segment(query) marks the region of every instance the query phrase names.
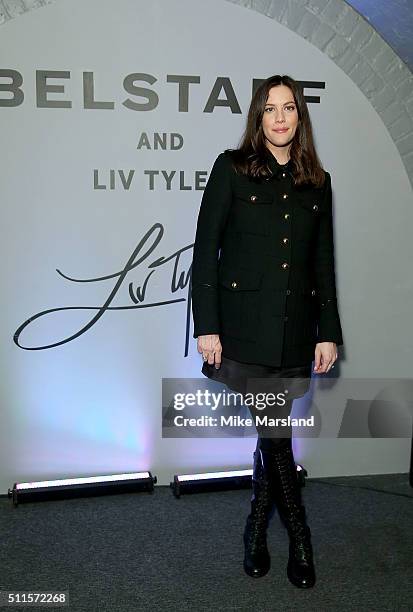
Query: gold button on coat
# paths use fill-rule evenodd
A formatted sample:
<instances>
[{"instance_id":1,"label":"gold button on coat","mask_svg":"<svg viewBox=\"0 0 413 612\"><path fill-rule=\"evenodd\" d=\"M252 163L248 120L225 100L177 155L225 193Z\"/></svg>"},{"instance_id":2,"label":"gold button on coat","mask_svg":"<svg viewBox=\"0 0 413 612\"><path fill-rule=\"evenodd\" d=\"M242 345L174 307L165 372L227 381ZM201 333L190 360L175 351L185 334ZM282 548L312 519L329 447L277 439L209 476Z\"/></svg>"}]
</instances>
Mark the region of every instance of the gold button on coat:
<instances>
[{"instance_id":1,"label":"gold button on coat","mask_svg":"<svg viewBox=\"0 0 413 612\"><path fill-rule=\"evenodd\" d=\"M283 270L284 269L287 269L289 266L290 265L286 262L285 261L282 265Z\"/></svg>"},{"instance_id":2,"label":"gold button on coat","mask_svg":"<svg viewBox=\"0 0 413 612\"><path fill-rule=\"evenodd\" d=\"M290 216L290 214L289 213L285 213L284 216L285 219L287 220Z\"/></svg>"},{"instance_id":3,"label":"gold button on coat","mask_svg":"<svg viewBox=\"0 0 413 612\"><path fill-rule=\"evenodd\" d=\"M289 239L287 238L289 237L284 237L283 240L283 242L285 245L288 244Z\"/></svg>"},{"instance_id":4,"label":"gold button on coat","mask_svg":"<svg viewBox=\"0 0 413 612\"><path fill-rule=\"evenodd\" d=\"M250 197L250 201L255 202L257 200L257 196L255 195L251 195Z\"/></svg>"},{"instance_id":5,"label":"gold button on coat","mask_svg":"<svg viewBox=\"0 0 413 612\"><path fill-rule=\"evenodd\" d=\"M233 281L231 284L232 288L236 288L237 286L237 282Z\"/></svg>"},{"instance_id":6,"label":"gold button on coat","mask_svg":"<svg viewBox=\"0 0 413 612\"><path fill-rule=\"evenodd\" d=\"M317 211L318 210L318 206L319 205L315 204L314 203L313 210Z\"/></svg>"},{"instance_id":7,"label":"gold button on coat","mask_svg":"<svg viewBox=\"0 0 413 612\"><path fill-rule=\"evenodd\" d=\"M284 193L282 196L283 198L284 199L288 198L288 194Z\"/></svg>"}]
</instances>

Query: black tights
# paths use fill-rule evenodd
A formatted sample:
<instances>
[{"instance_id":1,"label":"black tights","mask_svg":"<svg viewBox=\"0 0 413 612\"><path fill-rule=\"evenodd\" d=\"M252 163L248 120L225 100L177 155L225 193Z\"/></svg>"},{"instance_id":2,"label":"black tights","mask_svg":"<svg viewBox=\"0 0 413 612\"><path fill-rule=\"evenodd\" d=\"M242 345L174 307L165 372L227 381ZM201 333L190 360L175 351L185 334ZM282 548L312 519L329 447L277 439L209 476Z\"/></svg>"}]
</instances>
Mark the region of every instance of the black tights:
<instances>
[{"instance_id":1,"label":"black tights","mask_svg":"<svg viewBox=\"0 0 413 612\"><path fill-rule=\"evenodd\" d=\"M284 419L291 415L293 400L287 400L284 406L267 406L263 409L259 410L253 406L248 406L251 416L254 421L258 434L257 445L257 449L259 448L270 453L276 451L285 445L291 444L292 432L291 426L287 424L283 425L279 423L274 425L267 423L268 424L257 423L256 419L257 415L261 420L264 415L271 419L279 418Z\"/></svg>"}]
</instances>

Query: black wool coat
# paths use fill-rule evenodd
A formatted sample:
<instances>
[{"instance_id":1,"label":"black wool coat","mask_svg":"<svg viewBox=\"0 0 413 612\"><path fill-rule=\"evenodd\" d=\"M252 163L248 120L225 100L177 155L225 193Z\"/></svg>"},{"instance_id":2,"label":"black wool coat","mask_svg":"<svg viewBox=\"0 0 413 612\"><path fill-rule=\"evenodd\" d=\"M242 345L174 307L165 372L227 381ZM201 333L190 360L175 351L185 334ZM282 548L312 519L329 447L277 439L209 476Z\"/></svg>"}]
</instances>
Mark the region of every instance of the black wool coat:
<instances>
[{"instance_id":1,"label":"black wool coat","mask_svg":"<svg viewBox=\"0 0 413 612\"><path fill-rule=\"evenodd\" d=\"M191 270L191 294L194 329L193 337L209 334L219 334L224 356L246 363L291 367L310 364L314 357L315 343L326 341L343 344L336 292L334 258L331 178L327 171L324 187L294 187L291 174L291 160L285 165L280 165L271 153L268 160L273 175L268 179L255 179L236 173L232 165L230 151L225 151L216 158L203 194L198 217Z\"/></svg>"}]
</instances>

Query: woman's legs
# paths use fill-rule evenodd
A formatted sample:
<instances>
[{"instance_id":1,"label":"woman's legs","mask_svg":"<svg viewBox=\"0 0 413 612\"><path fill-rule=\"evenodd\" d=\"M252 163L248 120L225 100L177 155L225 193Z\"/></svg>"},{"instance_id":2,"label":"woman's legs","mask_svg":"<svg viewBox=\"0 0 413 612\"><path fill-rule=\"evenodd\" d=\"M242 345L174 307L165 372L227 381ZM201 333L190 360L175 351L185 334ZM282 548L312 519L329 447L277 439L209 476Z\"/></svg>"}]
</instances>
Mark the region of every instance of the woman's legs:
<instances>
[{"instance_id":1,"label":"woman's legs","mask_svg":"<svg viewBox=\"0 0 413 612\"><path fill-rule=\"evenodd\" d=\"M303 588L313 587L315 580L315 574L311 541L311 532L306 522L305 509L302 503L301 494L292 448L291 428L283 426L277 427L264 427L257 425L258 436L256 450L254 454L253 485L253 494L251 500L251 512L247 519L244 535L245 550L244 567L247 574L258 577L266 574L271 566L266 540L266 531L273 512L274 502L277 506L282 522L286 526L290 540L287 574L290 581L296 586ZM271 416L286 417L291 413L293 400L289 400L282 410L277 409ZM254 407L249 408L254 419L257 412Z\"/></svg>"},{"instance_id":2,"label":"woman's legs","mask_svg":"<svg viewBox=\"0 0 413 612\"><path fill-rule=\"evenodd\" d=\"M270 570L270 557L267 546L267 528L275 508L275 501L271 474L265 469L268 462L265 458L264 453L274 453L279 446L286 443L286 437L274 437L277 433L277 429L260 426L256 424L258 434L253 466L252 484L253 490L251 498L251 511L247 518L244 534L245 553L244 560L244 569L247 574L253 577L262 577ZM261 416L267 412L258 410L253 406L248 406L255 423L257 415ZM292 401L282 409L284 414L290 414ZM284 435L291 433L291 429L285 430L278 432Z\"/></svg>"}]
</instances>

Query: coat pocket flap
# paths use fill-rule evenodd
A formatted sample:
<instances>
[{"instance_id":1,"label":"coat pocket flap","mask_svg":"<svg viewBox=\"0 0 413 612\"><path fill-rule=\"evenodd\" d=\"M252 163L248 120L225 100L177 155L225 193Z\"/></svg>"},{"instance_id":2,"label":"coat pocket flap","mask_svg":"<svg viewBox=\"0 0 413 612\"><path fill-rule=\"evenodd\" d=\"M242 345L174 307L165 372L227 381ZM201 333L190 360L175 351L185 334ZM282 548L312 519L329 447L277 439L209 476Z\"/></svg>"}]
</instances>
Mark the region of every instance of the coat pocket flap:
<instances>
[{"instance_id":1,"label":"coat pocket flap","mask_svg":"<svg viewBox=\"0 0 413 612\"><path fill-rule=\"evenodd\" d=\"M316 216L322 211L321 198L316 194L306 195L301 195L297 200L300 206L301 206Z\"/></svg>"},{"instance_id":2,"label":"coat pocket flap","mask_svg":"<svg viewBox=\"0 0 413 612\"><path fill-rule=\"evenodd\" d=\"M317 294L317 292L315 288L302 288L302 289L298 291L303 295L307 295L314 296L314 298Z\"/></svg>"},{"instance_id":3,"label":"coat pocket flap","mask_svg":"<svg viewBox=\"0 0 413 612\"><path fill-rule=\"evenodd\" d=\"M241 190L239 189L235 190L234 195L235 199L239 199L247 202L252 205L272 204L275 198L271 194L256 190L252 187L253 188Z\"/></svg>"},{"instance_id":4,"label":"coat pocket flap","mask_svg":"<svg viewBox=\"0 0 413 612\"><path fill-rule=\"evenodd\" d=\"M235 270L230 268L222 267L219 272L219 281L221 285L233 291L252 290L256 290L260 288L262 283L263 271L258 272L254 270L240 269Z\"/></svg>"}]
</instances>

